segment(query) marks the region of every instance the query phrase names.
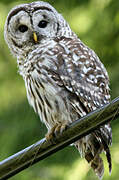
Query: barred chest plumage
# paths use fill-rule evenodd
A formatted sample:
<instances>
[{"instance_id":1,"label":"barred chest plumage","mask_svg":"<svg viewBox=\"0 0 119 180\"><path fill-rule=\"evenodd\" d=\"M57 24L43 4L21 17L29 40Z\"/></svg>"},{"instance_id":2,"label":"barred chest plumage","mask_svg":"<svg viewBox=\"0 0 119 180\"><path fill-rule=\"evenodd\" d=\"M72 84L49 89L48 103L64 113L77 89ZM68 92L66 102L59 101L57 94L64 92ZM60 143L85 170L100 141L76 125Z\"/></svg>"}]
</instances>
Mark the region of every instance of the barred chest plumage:
<instances>
[{"instance_id":1,"label":"barred chest plumage","mask_svg":"<svg viewBox=\"0 0 119 180\"><path fill-rule=\"evenodd\" d=\"M75 120L77 116L77 115L69 113L70 112L72 108L71 109L70 103L68 97L69 94L63 89L63 84L59 84L59 86L57 86L56 81L55 83L57 77L56 70L56 62L53 61L54 57L56 59L59 53L51 51L51 50L55 45L56 47L56 42L54 41L50 41L46 43L44 44L46 45L41 45L41 47L38 46L35 50L30 53L25 61L18 59L19 73L22 75L25 82L26 89L27 93L27 97L30 104L34 109L36 113L38 113L40 117L41 121L43 121L46 125L48 129L52 128L56 122L63 122L69 123L73 121L75 115ZM54 82L52 77L50 73L49 73L51 69L54 74L55 81Z\"/></svg>"}]
</instances>

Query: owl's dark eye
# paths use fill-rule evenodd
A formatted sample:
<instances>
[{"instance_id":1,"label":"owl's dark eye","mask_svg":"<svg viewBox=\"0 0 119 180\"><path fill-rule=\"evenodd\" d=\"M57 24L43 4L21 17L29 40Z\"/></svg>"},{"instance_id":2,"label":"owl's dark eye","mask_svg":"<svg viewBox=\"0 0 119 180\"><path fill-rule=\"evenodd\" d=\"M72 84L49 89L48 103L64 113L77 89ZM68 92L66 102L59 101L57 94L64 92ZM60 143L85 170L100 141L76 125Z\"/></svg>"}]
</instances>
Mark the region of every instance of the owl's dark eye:
<instances>
[{"instance_id":1,"label":"owl's dark eye","mask_svg":"<svg viewBox=\"0 0 119 180\"><path fill-rule=\"evenodd\" d=\"M23 33L27 31L28 29L29 28L25 25L20 25L18 29L19 29L19 31Z\"/></svg>"},{"instance_id":2,"label":"owl's dark eye","mask_svg":"<svg viewBox=\"0 0 119 180\"><path fill-rule=\"evenodd\" d=\"M45 28L47 26L48 22L44 20L43 20L39 22L38 27L43 28Z\"/></svg>"}]
</instances>

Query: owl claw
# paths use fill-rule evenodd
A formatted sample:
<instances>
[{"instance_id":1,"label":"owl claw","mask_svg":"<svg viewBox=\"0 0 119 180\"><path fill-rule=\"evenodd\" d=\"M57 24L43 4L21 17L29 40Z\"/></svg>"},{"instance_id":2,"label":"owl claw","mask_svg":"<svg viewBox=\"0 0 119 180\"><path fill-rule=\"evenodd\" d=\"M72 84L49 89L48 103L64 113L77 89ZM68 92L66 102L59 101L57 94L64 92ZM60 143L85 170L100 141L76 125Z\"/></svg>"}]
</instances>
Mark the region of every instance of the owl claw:
<instances>
[{"instance_id":1,"label":"owl claw","mask_svg":"<svg viewBox=\"0 0 119 180\"><path fill-rule=\"evenodd\" d=\"M68 128L68 124L62 124L61 128L60 129L60 134L61 134Z\"/></svg>"},{"instance_id":2,"label":"owl claw","mask_svg":"<svg viewBox=\"0 0 119 180\"><path fill-rule=\"evenodd\" d=\"M68 125L67 123L62 123L64 124L60 123L56 123L53 128L49 129L51 130L45 135L47 136L45 136L47 141L50 141L54 143L54 137L58 137L56 136L60 135L67 129Z\"/></svg>"},{"instance_id":3,"label":"owl claw","mask_svg":"<svg viewBox=\"0 0 119 180\"><path fill-rule=\"evenodd\" d=\"M55 129L57 126L55 124L55 126L51 128L49 132L45 135L47 141L51 141L49 142L54 143L53 138L54 140L54 133Z\"/></svg>"}]
</instances>

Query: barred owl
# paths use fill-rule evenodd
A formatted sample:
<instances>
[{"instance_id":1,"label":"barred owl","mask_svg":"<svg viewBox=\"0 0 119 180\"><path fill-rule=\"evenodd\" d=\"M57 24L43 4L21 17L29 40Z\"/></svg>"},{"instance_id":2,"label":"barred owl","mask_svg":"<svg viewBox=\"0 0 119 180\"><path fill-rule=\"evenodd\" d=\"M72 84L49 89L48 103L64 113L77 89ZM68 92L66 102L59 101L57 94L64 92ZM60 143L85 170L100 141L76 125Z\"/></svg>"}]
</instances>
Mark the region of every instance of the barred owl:
<instances>
[{"instance_id":1,"label":"barred owl","mask_svg":"<svg viewBox=\"0 0 119 180\"><path fill-rule=\"evenodd\" d=\"M41 120L46 126L48 130L46 137L48 140L64 131L69 124L90 112L102 106L110 101L109 88L109 80L107 72L105 68L93 50L92 50L83 43L72 30L61 14L59 14L50 4L40 1L27 4L19 5L12 9L8 15L5 26L5 39L13 55L17 56L17 61L20 75L24 78L26 88L28 101L35 111L39 115ZM112 136L110 124L106 124L93 132L74 143L74 145L91 166L99 178L102 178L104 171L103 161L100 155L104 151L106 154L109 166L109 170L111 173L111 157L109 147L112 142Z\"/></svg>"}]
</instances>

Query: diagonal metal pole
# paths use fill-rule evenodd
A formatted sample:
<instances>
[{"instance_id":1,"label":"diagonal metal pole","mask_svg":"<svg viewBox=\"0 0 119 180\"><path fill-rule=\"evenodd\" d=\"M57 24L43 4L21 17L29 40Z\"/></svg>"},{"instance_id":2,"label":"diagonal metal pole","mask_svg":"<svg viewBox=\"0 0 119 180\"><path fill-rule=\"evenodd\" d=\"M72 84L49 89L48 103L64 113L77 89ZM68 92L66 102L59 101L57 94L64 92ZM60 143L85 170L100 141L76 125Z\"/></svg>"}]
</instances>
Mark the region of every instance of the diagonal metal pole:
<instances>
[{"instance_id":1,"label":"diagonal metal pole","mask_svg":"<svg viewBox=\"0 0 119 180\"><path fill-rule=\"evenodd\" d=\"M95 130L100 126L106 123L119 117L119 97L112 101L108 104L100 108L95 111L90 113L84 117L72 123L66 131L61 135L60 135L56 138L55 139L55 143L47 142L45 138L32 145L21 151L15 154L0 162L0 180L6 180L25 169L41 160L60 150L79 139Z\"/></svg>"}]
</instances>

